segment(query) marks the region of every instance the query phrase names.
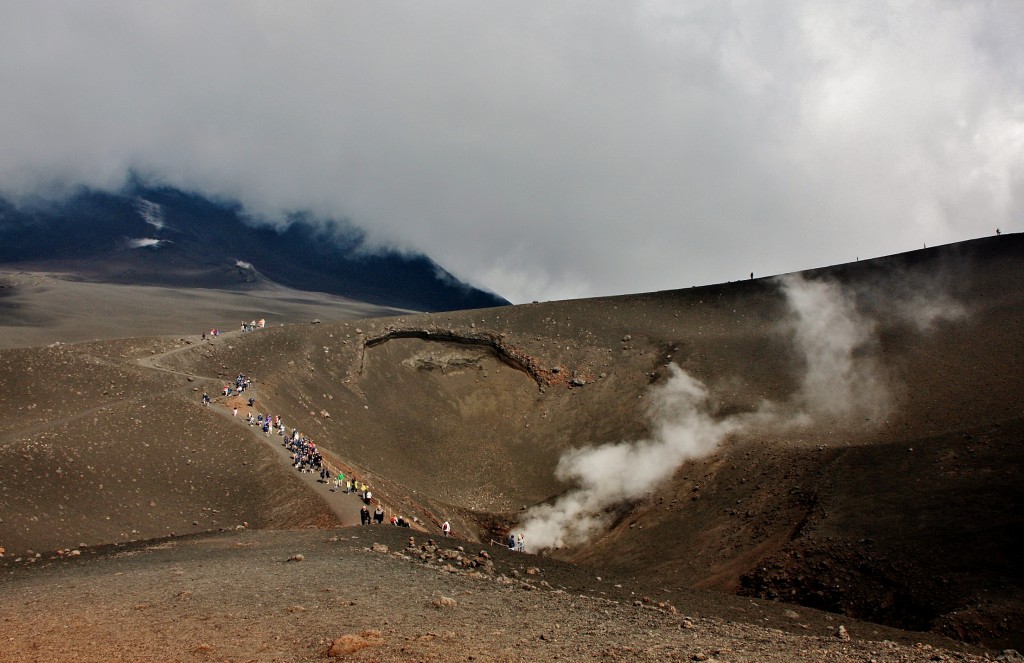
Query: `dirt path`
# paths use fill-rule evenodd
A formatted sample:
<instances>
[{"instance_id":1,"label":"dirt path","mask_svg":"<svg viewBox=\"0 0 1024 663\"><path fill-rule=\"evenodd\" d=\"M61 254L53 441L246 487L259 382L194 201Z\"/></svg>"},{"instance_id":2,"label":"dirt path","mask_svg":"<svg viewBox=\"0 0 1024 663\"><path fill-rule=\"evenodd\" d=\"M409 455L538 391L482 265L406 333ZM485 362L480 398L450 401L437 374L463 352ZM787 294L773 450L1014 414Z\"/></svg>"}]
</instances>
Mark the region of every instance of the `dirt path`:
<instances>
[{"instance_id":1,"label":"dirt path","mask_svg":"<svg viewBox=\"0 0 1024 663\"><path fill-rule=\"evenodd\" d=\"M315 495L326 503L344 527L360 524L359 514L362 503L356 494L347 494L342 490L333 488L333 482L321 483L318 474L294 470L295 479L305 484ZM239 416L233 416L232 411L234 404L222 396L213 398L209 409L219 415L232 420L237 425L249 430L251 435L270 447L284 464L291 466L291 454L284 445L282 436L275 434L265 434L257 427L247 425L244 415L246 411L244 400L240 397ZM219 377L204 376L167 368L160 365L160 361L169 356L191 349L192 346L182 346L168 351L136 360L137 364L143 368L218 385L224 381ZM222 336L238 335L242 332L226 332ZM219 387L208 391L218 393Z\"/></svg>"}]
</instances>

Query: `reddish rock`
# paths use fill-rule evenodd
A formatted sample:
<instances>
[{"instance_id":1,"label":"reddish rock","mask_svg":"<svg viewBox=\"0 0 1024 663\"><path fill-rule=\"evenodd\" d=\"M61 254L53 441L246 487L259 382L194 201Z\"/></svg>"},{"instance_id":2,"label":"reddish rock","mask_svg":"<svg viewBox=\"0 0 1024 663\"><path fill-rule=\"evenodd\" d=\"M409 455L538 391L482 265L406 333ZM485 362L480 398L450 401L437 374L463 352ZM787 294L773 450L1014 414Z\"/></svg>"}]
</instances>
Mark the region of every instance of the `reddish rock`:
<instances>
[{"instance_id":1,"label":"reddish rock","mask_svg":"<svg viewBox=\"0 0 1024 663\"><path fill-rule=\"evenodd\" d=\"M327 657L343 657L363 649L382 645L384 641L379 630L368 630L358 634L347 634L335 639L328 650Z\"/></svg>"}]
</instances>

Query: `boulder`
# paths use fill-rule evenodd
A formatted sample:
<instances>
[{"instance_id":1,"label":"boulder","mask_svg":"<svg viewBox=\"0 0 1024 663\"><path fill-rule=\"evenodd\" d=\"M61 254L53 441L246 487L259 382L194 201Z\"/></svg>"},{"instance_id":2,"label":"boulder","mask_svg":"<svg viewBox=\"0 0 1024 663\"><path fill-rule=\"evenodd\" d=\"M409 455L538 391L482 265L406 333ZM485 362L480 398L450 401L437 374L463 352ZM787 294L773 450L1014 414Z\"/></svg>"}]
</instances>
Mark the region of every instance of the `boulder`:
<instances>
[{"instance_id":1,"label":"boulder","mask_svg":"<svg viewBox=\"0 0 1024 663\"><path fill-rule=\"evenodd\" d=\"M333 640L331 645L327 653L327 657L344 657L363 649L370 647L379 646L385 644L380 631L374 630L367 630L357 635L353 634L344 635Z\"/></svg>"}]
</instances>

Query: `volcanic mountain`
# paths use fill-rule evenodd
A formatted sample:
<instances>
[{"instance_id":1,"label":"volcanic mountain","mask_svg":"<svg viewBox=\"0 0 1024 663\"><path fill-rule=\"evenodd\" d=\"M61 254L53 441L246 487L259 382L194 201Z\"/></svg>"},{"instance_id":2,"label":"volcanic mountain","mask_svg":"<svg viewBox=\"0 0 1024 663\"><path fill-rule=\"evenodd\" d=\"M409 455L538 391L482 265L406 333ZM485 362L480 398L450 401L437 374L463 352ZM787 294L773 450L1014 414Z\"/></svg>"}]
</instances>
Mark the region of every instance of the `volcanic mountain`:
<instances>
[{"instance_id":1,"label":"volcanic mountain","mask_svg":"<svg viewBox=\"0 0 1024 663\"><path fill-rule=\"evenodd\" d=\"M329 322L293 324L203 338L198 334L40 344L0 349L0 532L5 596L0 658L308 660L345 655L357 660L564 659L783 661L983 660L976 646L1024 646L1024 578L1019 563L1024 445L1024 238L1004 235L791 275L649 294ZM332 471L371 486L373 504L413 525L357 527L357 498L294 468L281 437L246 424L248 413L275 415L317 443ZM503 550L509 532L525 534L525 554ZM251 391L223 395L240 372L253 380ZM441 522L450 521L456 538L442 541ZM186 306L168 315L189 319Z\"/></svg>"},{"instance_id":2,"label":"volcanic mountain","mask_svg":"<svg viewBox=\"0 0 1024 663\"><path fill-rule=\"evenodd\" d=\"M120 193L85 190L61 200L43 200L17 206L0 199L0 265L36 272L41 271L69 274L92 281L136 285L243 289L268 281L299 291L327 293L378 306L425 311L480 308L508 304L504 299L462 283L426 256L387 250L370 250L361 231L344 222L316 220L304 214L294 214L276 224L254 223L237 204L211 200L197 194L133 183Z\"/></svg>"}]
</instances>

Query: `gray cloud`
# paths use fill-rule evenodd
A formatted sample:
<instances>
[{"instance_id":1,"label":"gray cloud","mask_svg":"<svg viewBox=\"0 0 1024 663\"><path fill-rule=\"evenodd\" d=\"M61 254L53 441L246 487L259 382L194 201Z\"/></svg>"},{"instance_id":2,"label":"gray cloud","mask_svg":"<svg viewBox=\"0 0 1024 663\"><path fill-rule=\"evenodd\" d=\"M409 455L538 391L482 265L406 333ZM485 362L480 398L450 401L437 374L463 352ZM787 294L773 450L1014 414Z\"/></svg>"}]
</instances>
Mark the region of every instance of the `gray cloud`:
<instances>
[{"instance_id":1,"label":"gray cloud","mask_svg":"<svg viewBox=\"0 0 1024 663\"><path fill-rule=\"evenodd\" d=\"M350 220L380 244L422 250L457 275L518 301L658 290L791 271L984 235L1020 224L1024 183L1024 6L1017 2L847 3L798 2L488 3L184 2L3 3L0 44L0 192L19 196L83 184L114 189L131 169L163 182L241 201L254 216L272 221L295 209Z\"/></svg>"}]
</instances>

